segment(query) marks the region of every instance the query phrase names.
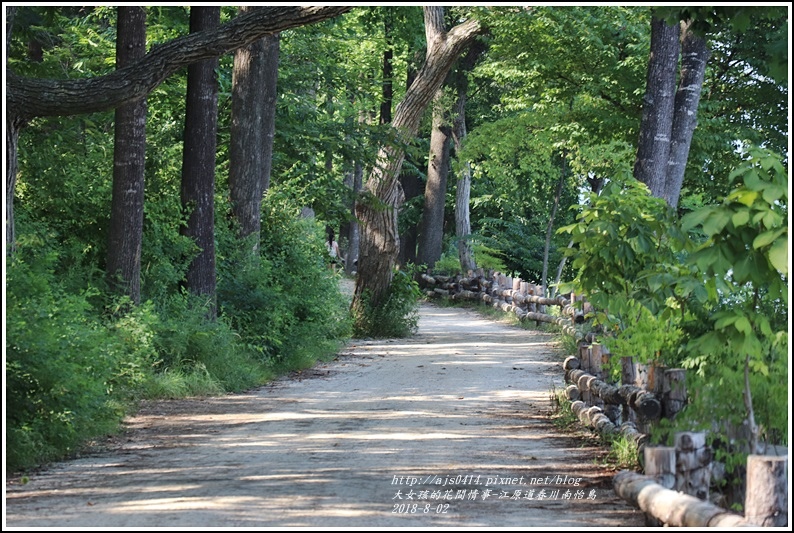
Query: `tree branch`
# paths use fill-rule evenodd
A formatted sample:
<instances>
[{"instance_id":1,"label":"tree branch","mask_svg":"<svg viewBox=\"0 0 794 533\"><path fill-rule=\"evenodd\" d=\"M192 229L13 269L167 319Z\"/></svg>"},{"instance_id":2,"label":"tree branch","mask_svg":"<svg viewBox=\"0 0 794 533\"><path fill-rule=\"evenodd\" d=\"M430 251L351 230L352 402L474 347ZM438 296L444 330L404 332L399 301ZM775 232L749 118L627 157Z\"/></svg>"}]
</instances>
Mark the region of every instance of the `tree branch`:
<instances>
[{"instance_id":1,"label":"tree branch","mask_svg":"<svg viewBox=\"0 0 794 533\"><path fill-rule=\"evenodd\" d=\"M66 116L108 110L145 96L177 70L198 61L219 56L251 43L264 36L329 19L350 11L352 7L342 6L299 7L295 6L273 6L260 9L238 17L214 30L199 32L175 39L154 48L135 64L106 75L84 79L41 79L20 77L6 68L7 107L9 113L19 119L27 120L39 116Z\"/></svg>"}]
</instances>

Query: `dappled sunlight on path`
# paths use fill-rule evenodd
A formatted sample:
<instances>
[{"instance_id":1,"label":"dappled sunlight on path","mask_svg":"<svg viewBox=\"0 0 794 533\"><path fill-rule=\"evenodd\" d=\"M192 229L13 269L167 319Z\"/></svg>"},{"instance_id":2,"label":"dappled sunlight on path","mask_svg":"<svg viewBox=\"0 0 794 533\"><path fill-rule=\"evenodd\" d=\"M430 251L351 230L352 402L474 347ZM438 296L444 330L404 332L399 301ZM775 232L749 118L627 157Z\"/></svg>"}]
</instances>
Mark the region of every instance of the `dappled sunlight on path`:
<instances>
[{"instance_id":1,"label":"dappled sunlight on path","mask_svg":"<svg viewBox=\"0 0 794 533\"><path fill-rule=\"evenodd\" d=\"M129 432L120 449L61 464L34 476L26 486L7 485L7 525L13 527L459 527L610 527L642 524L641 516L614 496L606 474L579 441L558 434L548 420L552 390L562 386L560 359L549 336L488 321L471 311L422 305L418 334L408 339L352 340L334 361L291 376L249 393L216 398L151 403L129 421ZM536 499L542 489L547 497Z\"/></svg>"}]
</instances>

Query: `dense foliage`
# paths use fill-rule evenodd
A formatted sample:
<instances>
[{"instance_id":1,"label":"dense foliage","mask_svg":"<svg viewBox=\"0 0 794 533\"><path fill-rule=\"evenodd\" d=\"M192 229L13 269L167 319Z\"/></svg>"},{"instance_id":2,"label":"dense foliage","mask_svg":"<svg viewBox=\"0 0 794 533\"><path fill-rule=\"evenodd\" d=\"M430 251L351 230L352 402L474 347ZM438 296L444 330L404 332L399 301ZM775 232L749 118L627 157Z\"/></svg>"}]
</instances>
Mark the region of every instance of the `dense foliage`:
<instances>
[{"instance_id":1,"label":"dense foliage","mask_svg":"<svg viewBox=\"0 0 794 533\"><path fill-rule=\"evenodd\" d=\"M179 200L187 72L171 75L147 97L145 214L141 255L141 305L136 307L110 292L105 274L113 171L113 112L31 120L20 134L15 210L18 250L7 258L6 386L8 470L27 468L78 450L83 442L112 431L139 399L239 391L260 384L279 371L309 365L352 333L346 300L337 291L338 276L324 264L323 229L351 223L354 169L372 167L379 144L401 142L407 154L401 180L420 186L400 212L400 233L411 234L421 217L430 128L429 112L416 139L399 139L379 117L388 87L395 105L422 63L426 47L419 6L359 7L335 20L282 32L271 186L263 202L259 253L238 238L231 215L228 177L232 86L232 55L220 57L215 206L218 318L207 320L209 302L184 291L185 272L198 249L178 231L186 218ZM788 252L788 89L785 69L779 68L788 25L785 7L694 10L711 51L679 208L673 212L630 177L636 147L650 43L650 8L641 6L501 6L449 9L451 18L480 17L488 31L477 42L484 50L472 71L468 71L467 136L453 157L446 198L444 252L434 270L453 275L460 270L454 220L455 178L465 168L472 169L471 234L477 265L552 285L560 264L567 286L589 296L613 352L693 369L694 401L678 424L702 428L717 420L737 428L748 415L735 409L738 397L751 400L761 441L785 442L787 388ZM54 78L93 77L115 69L116 8L23 6L16 11L7 65L21 75ZM407 336L417 327L415 267L409 262L398 269L384 305L369 308L366 335ZM146 7L149 47L188 34L189 8L177 6ZM222 22L236 17L236 7L222 9ZM456 101L450 85L442 102ZM553 231L547 257L545 242L549 226ZM316 218L298 216L308 206ZM386 56L391 57L391 73L383 69ZM347 234L338 239L346 256Z\"/></svg>"}]
</instances>

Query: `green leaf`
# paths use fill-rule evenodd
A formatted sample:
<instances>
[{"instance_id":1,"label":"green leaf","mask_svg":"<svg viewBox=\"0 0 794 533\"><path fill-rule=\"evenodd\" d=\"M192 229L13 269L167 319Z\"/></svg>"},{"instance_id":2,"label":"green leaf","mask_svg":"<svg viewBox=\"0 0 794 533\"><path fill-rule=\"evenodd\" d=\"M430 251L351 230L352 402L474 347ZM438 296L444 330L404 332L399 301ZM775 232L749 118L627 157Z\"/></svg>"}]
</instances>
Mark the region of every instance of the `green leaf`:
<instances>
[{"instance_id":1,"label":"green leaf","mask_svg":"<svg viewBox=\"0 0 794 533\"><path fill-rule=\"evenodd\" d=\"M706 219L703 224L703 231L710 236L719 233L727 224L731 218L729 213L723 209L716 209Z\"/></svg>"},{"instance_id":2,"label":"green leaf","mask_svg":"<svg viewBox=\"0 0 794 533\"><path fill-rule=\"evenodd\" d=\"M758 173L755 169L751 169L750 171L745 174L744 181L746 187L751 190L758 191L762 189L764 185Z\"/></svg>"},{"instance_id":3,"label":"green leaf","mask_svg":"<svg viewBox=\"0 0 794 533\"><path fill-rule=\"evenodd\" d=\"M767 203L772 204L776 201L780 199L786 192L785 188L775 185L769 185L764 189L763 194L763 198Z\"/></svg>"},{"instance_id":4,"label":"green leaf","mask_svg":"<svg viewBox=\"0 0 794 533\"><path fill-rule=\"evenodd\" d=\"M683 230L688 231L702 223L716 208L710 207L705 207L687 214L681 218L681 224Z\"/></svg>"},{"instance_id":5,"label":"green leaf","mask_svg":"<svg viewBox=\"0 0 794 533\"><path fill-rule=\"evenodd\" d=\"M768 254L769 260L773 267L780 273L787 276L788 274L788 240L786 235L786 238L777 240L771 247Z\"/></svg>"},{"instance_id":6,"label":"green leaf","mask_svg":"<svg viewBox=\"0 0 794 533\"><path fill-rule=\"evenodd\" d=\"M731 218L732 223L736 227L742 226L748 223L750 218L750 213L748 209L743 209L735 213Z\"/></svg>"},{"instance_id":7,"label":"green leaf","mask_svg":"<svg viewBox=\"0 0 794 533\"><path fill-rule=\"evenodd\" d=\"M748 318L744 316L741 316L735 321L734 326L738 331L747 335L752 333L752 328Z\"/></svg>"},{"instance_id":8,"label":"green leaf","mask_svg":"<svg viewBox=\"0 0 794 533\"><path fill-rule=\"evenodd\" d=\"M753 248L758 249L768 245L775 241L781 234L787 230L787 228L780 228L776 230L769 230L762 233L757 236L753 241Z\"/></svg>"},{"instance_id":9,"label":"green leaf","mask_svg":"<svg viewBox=\"0 0 794 533\"><path fill-rule=\"evenodd\" d=\"M735 323L739 318L744 318L739 315L735 314L731 314L720 318L715 322L714 327L716 329L723 329L728 326Z\"/></svg>"}]
</instances>

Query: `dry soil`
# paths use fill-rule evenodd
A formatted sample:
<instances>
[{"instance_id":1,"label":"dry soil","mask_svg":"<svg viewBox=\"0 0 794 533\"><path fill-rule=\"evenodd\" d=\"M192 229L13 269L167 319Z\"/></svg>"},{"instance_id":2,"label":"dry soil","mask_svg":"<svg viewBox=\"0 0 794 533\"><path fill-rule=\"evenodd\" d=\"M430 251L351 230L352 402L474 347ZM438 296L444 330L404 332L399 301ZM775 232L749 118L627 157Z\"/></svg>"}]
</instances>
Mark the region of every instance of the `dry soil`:
<instances>
[{"instance_id":1,"label":"dry soil","mask_svg":"<svg viewBox=\"0 0 794 533\"><path fill-rule=\"evenodd\" d=\"M613 472L603 465L604 450L581 436L561 433L550 420L553 389L562 387L561 356L551 336L486 319L474 311L423 305L421 310L418 335L404 340L354 340L333 360L247 393L212 398L149 402L126 423L126 431L94 452L35 473L23 485L19 479L6 479L5 528L208 528L264 527L351 528L440 527L547 528L642 527L642 514L615 496L610 483Z\"/></svg>"}]
</instances>

